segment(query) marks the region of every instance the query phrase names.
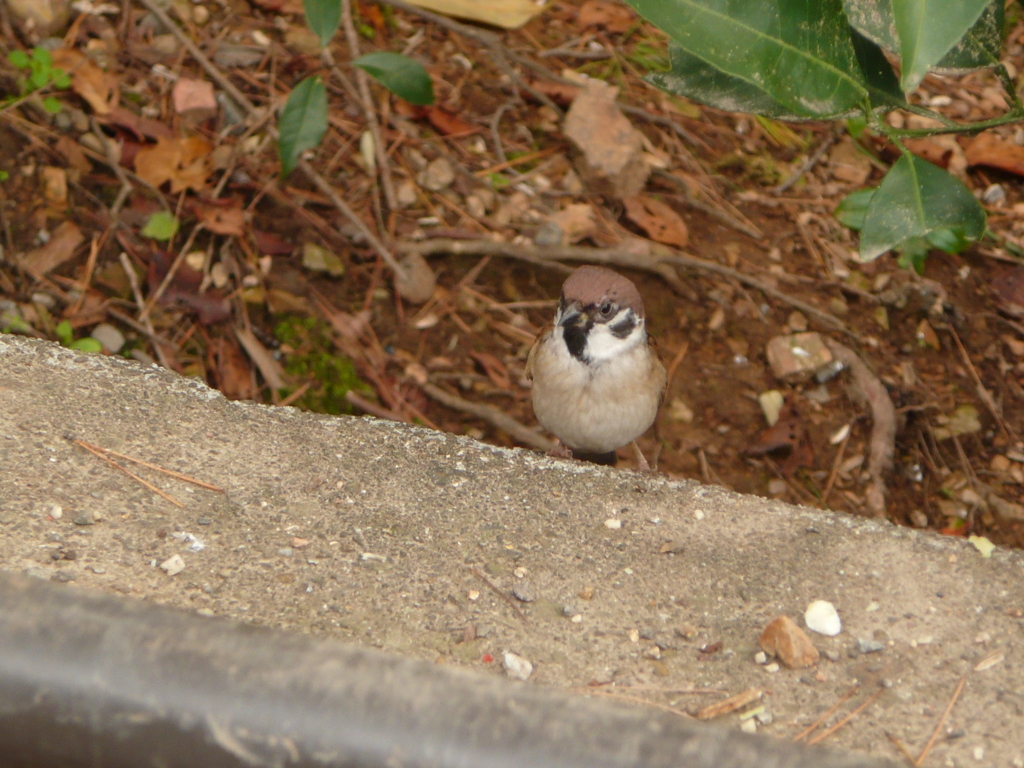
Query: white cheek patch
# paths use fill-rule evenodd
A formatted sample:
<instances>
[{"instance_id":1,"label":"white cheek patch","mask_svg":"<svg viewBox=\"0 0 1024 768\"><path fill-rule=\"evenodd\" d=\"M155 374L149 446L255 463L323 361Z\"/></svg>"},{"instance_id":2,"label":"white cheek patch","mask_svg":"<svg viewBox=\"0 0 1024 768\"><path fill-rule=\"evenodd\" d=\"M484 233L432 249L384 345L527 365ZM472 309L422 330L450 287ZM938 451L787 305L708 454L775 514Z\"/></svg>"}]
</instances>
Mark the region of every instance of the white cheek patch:
<instances>
[{"instance_id":1,"label":"white cheek patch","mask_svg":"<svg viewBox=\"0 0 1024 768\"><path fill-rule=\"evenodd\" d=\"M603 362L614 358L645 342L645 330L643 321L638 319L629 334L624 337L618 336L610 329L624 319L629 310L624 310L612 320L605 324L595 324L591 329L587 339L586 356L591 362Z\"/></svg>"}]
</instances>

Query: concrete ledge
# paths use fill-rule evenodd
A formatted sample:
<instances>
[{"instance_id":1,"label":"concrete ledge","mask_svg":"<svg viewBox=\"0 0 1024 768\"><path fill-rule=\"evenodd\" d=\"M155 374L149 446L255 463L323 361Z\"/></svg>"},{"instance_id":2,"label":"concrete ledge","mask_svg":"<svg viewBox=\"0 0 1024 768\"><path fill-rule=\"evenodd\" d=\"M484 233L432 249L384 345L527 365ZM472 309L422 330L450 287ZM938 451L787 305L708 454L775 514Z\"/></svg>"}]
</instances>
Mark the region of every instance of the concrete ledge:
<instances>
[{"instance_id":1,"label":"concrete ledge","mask_svg":"<svg viewBox=\"0 0 1024 768\"><path fill-rule=\"evenodd\" d=\"M963 541L733 494L692 482L672 482L489 447L465 438L367 419L331 418L227 401L201 384L121 360L72 352L50 344L0 334L0 568L280 628L288 628L486 671L509 650L534 663L533 682L560 688L615 681L601 689L692 709L717 700L717 695L655 692L710 688L731 694L755 687L771 690L764 703L773 720L760 731L791 738L859 682L858 702L882 684L882 697L825 743L892 759L900 757L883 732L898 736L916 754L927 740L962 674L967 684L931 756L931 764L1024 766L1024 556L998 550L988 560ZM800 622L806 603L821 597L837 605L845 626L837 638L813 637L824 656L816 669L770 672L753 661L761 628L781 612ZM68 435L216 484L227 494L200 490L141 468L138 472L185 504L181 510L69 441ZM505 592L514 588L531 602L515 601L526 622L469 569L475 568ZM156 566L177 554L186 568L173 578ZM858 654L857 639L881 641L881 652ZM701 655L697 648L721 642L718 653ZM985 671L973 671L985 659L997 660Z\"/></svg>"}]
</instances>

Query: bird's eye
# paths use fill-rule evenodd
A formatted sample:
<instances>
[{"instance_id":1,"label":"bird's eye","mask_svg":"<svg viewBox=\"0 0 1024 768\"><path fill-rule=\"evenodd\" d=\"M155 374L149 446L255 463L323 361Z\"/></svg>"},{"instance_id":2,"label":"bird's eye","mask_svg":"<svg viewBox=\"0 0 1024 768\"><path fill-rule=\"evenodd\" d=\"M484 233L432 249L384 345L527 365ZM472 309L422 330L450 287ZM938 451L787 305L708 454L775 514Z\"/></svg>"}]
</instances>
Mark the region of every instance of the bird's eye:
<instances>
[{"instance_id":1,"label":"bird's eye","mask_svg":"<svg viewBox=\"0 0 1024 768\"><path fill-rule=\"evenodd\" d=\"M602 316L607 317L611 315L613 311L613 304L610 302L606 302L602 304L599 310Z\"/></svg>"}]
</instances>

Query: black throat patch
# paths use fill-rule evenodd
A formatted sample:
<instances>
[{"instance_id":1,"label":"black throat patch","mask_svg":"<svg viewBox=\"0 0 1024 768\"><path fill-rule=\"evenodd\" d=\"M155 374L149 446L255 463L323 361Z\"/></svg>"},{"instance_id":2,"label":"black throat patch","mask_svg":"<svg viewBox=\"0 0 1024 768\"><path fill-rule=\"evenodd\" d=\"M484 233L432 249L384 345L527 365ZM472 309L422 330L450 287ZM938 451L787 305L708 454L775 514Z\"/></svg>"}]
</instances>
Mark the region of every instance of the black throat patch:
<instances>
[{"instance_id":1,"label":"black throat patch","mask_svg":"<svg viewBox=\"0 0 1024 768\"><path fill-rule=\"evenodd\" d=\"M587 362L585 351L587 338L593 324L589 319L584 325L571 324L563 327L563 336L568 350L571 355L582 362Z\"/></svg>"}]
</instances>

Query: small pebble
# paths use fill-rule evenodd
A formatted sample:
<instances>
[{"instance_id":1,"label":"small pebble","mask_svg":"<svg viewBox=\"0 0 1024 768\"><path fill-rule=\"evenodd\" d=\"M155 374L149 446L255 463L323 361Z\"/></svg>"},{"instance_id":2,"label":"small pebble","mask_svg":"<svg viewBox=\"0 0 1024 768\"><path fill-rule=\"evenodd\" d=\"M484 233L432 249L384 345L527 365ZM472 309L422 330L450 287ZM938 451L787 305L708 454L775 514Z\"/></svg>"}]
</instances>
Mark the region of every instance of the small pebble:
<instances>
[{"instance_id":1,"label":"small pebble","mask_svg":"<svg viewBox=\"0 0 1024 768\"><path fill-rule=\"evenodd\" d=\"M179 554L175 554L160 564L160 568L166 572L168 576L174 576L182 572L186 567L185 561L183 559Z\"/></svg>"},{"instance_id":2,"label":"small pebble","mask_svg":"<svg viewBox=\"0 0 1024 768\"><path fill-rule=\"evenodd\" d=\"M773 662L768 664L764 667L765 671L772 674L779 672L781 666L777 662Z\"/></svg>"},{"instance_id":3,"label":"small pebble","mask_svg":"<svg viewBox=\"0 0 1024 768\"><path fill-rule=\"evenodd\" d=\"M612 530L616 530L621 529L622 525L621 520L615 519L608 519L604 521L604 526Z\"/></svg>"},{"instance_id":4,"label":"small pebble","mask_svg":"<svg viewBox=\"0 0 1024 768\"><path fill-rule=\"evenodd\" d=\"M767 660L767 654L762 651L758 651L754 656L754 660L756 664L762 665L766 664Z\"/></svg>"},{"instance_id":5,"label":"small pebble","mask_svg":"<svg viewBox=\"0 0 1024 768\"><path fill-rule=\"evenodd\" d=\"M503 665L508 676L514 679L525 681L532 675L533 669L532 663L528 660L512 652L506 651L503 655Z\"/></svg>"},{"instance_id":6,"label":"small pebble","mask_svg":"<svg viewBox=\"0 0 1024 768\"><path fill-rule=\"evenodd\" d=\"M756 719L752 718L742 722L740 728L743 732L752 734L757 732L757 723Z\"/></svg>"},{"instance_id":7,"label":"small pebble","mask_svg":"<svg viewBox=\"0 0 1024 768\"><path fill-rule=\"evenodd\" d=\"M294 553L294 549L291 547L283 547L278 549L277 554L283 557L292 557Z\"/></svg>"},{"instance_id":8,"label":"small pebble","mask_svg":"<svg viewBox=\"0 0 1024 768\"><path fill-rule=\"evenodd\" d=\"M829 601L817 600L809 604L805 612L805 625L814 632L828 636L838 635L841 631L841 620L835 608Z\"/></svg>"},{"instance_id":9,"label":"small pebble","mask_svg":"<svg viewBox=\"0 0 1024 768\"><path fill-rule=\"evenodd\" d=\"M537 595L534 589L527 583L517 583L512 588L512 593L519 601L527 603L537 600Z\"/></svg>"},{"instance_id":10,"label":"small pebble","mask_svg":"<svg viewBox=\"0 0 1024 768\"><path fill-rule=\"evenodd\" d=\"M433 191L438 192L448 187L455 180L455 173L451 163L446 157L440 157L428 163L418 180L421 185Z\"/></svg>"},{"instance_id":11,"label":"small pebble","mask_svg":"<svg viewBox=\"0 0 1024 768\"><path fill-rule=\"evenodd\" d=\"M66 583L75 580L76 577L74 573L68 570L63 570L63 569L55 572L51 578L51 580L59 583Z\"/></svg>"},{"instance_id":12,"label":"small pebble","mask_svg":"<svg viewBox=\"0 0 1024 768\"><path fill-rule=\"evenodd\" d=\"M79 510L74 516L72 520L75 525L84 526L90 526L96 523L95 514L90 510Z\"/></svg>"},{"instance_id":13,"label":"small pebble","mask_svg":"<svg viewBox=\"0 0 1024 768\"><path fill-rule=\"evenodd\" d=\"M865 654L879 652L884 649L884 644L875 640L861 639L857 639L857 649L860 653Z\"/></svg>"}]
</instances>

